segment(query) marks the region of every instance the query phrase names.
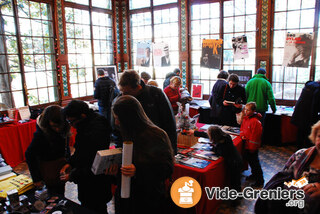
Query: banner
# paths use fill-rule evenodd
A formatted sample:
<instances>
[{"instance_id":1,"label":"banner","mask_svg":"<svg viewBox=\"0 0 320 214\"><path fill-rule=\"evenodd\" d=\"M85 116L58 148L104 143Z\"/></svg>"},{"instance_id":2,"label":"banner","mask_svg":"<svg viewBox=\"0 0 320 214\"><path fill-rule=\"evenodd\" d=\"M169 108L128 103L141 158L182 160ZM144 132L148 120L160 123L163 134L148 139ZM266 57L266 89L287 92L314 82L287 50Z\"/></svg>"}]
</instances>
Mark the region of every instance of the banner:
<instances>
[{"instance_id":1,"label":"banner","mask_svg":"<svg viewBox=\"0 0 320 214\"><path fill-rule=\"evenodd\" d=\"M309 62L311 54L313 39L313 33L287 33L287 35L284 50L283 66L292 67L302 67L306 68L309 66Z\"/></svg>"},{"instance_id":2,"label":"banner","mask_svg":"<svg viewBox=\"0 0 320 214\"><path fill-rule=\"evenodd\" d=\"M221 39L215 40L217 39L204 39L202 42L202 55L200 61L200 66L203 67L211 68L220 69L221 60L222 52L222 48L223 40Z\"/></svg>"},{"instance_id":3,"label":"banner","mask_svg":"<svg viewBox=\"0 0 320 214\"><path fill-rule=\"evenodd\" d=\"M247 58L249 57L247 41L247 38L244 34L243 36L235 37L232 38L232 45L234 53L234 60Z\"/></svg>"},{"instance_id":4,"label":"banner","mask_svg":"<svg viewBox=\"0 0 320 214\"><path fill-rule=\"evenodd\" d=\"M169 51L169 47L167 43L154 43L153 46L154 65L156 67L164 67L169 66L171 65Z\"/></svg>"},{"instance_id":5,"label":"banner","mask_svg":"<svg viewBox=\"0 0 320 214\"><path fill-rule=\"evenodd\" d=\"M142 42L138 42L137 45L137 52L136 61L136 65L141 66L148 67L150 66L151 58L150 54L151 52L151 44L149 43Z\"/></svg>"}]
</instances>

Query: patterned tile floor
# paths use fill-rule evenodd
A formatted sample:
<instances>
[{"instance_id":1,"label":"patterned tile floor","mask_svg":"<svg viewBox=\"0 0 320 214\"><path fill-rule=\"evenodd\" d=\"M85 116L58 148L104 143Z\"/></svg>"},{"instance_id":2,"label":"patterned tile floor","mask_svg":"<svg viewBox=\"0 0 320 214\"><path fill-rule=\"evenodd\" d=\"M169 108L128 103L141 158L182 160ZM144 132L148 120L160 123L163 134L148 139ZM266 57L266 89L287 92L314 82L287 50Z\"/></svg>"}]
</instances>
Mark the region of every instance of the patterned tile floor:
<instances>
[{"instance_id":1,"label":"patterned tile floor","mask_svg":"<svg viewBox=\"0 0 320 214\"><path fill-rule=\"evenodd\" d=\"M263 171L264 175L265 182L268 182L273 175L277 172L281 170L288 159L297 149L293 146L280 147L272 146L265 146L260 149L259 156ZM231 207L229 202L223 202L219 208L216 214L251 214L253 213L255 201L251 201L242 199L240 204L236 207ZM66 187L65 197L79 204L77 197L77 185L71 182L67 182ZM30 174L26 163L22 163L13 169L18 173L25 174L30 176ZM243 173L242 184L243 188L251 184L245 180L245 176L250 175L250 169ZM114 214L114 199L108 203L108 214Z\"/></svg>"}]
</instances>

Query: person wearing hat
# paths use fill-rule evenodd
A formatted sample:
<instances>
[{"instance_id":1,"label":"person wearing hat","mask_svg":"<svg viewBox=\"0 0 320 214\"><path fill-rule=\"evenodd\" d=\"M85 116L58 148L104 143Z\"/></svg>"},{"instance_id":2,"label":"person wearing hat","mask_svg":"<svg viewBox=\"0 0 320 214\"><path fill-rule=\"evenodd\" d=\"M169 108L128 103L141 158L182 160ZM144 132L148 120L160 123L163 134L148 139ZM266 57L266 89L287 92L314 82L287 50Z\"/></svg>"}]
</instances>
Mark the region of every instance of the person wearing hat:
<instances>
[{"instance_id":1,"label":"person wearing hat","mask_svg":"<svg viewBox=\"0 0 320 214\"><path fill-rule=\"evenodd\" d=\"M164 49L164 54L166 55L162 56L161 61L161 65L162 67L166 66L170 66L169 50L168 46L165 46Z\"/></svg>"},{"instance_id":2,"label":"person wearing hat","mask_svg":"<svg viewBox=\"0 0 320 214\"><path fill-rule=\"evenodd\" d=\"M245 90L246 92L247 102L255 102L257 106L256 111L262 115L262 118L261 123L263 124L264 119L265 117L265 113L268 109L268 104L269 104L274 114L276 111L276 104L271 84L270 83L267 79L265 75L267 71L263 68L259 68L256 75L254 75L252 79L250 79L246 85Z\"/></svg>"},{"instance_id":3,"label":"person wearing hat","mask_svg":"<svg viewBox=\"0 0 320 214\"><path fill-rule=\"evenodd\" d=\"M146 72L141 72L140 77L141 75L141 78L144 82L146 85L148 82L151 78L150 74Z\"/></svg>"}]
</instances>

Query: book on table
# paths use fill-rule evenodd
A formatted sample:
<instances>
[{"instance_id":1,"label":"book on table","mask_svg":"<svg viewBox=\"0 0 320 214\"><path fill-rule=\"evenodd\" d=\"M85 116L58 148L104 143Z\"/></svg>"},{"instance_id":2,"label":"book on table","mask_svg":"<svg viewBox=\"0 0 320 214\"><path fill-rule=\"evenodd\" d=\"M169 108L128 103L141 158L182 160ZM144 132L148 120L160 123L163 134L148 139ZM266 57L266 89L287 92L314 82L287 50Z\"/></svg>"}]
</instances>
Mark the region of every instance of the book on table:
<instances>
[{"instance_id":1,"label":"book on table","mask_svg":"<svg viewBox=\"0 0 320 214\"><path fill-rule=\"evenodd\" d=\"M199 150L195 150L189 154L191 154L191 156L192 156L200 158L202 158L210 160L216 160L220 158L214 154L216 153L212 152L214 151Z\"/></svg>"},{"instance_id":2,"label":"book on table","mask_svg":"<svg viewBox=\"0 0 320 214\"><path fill-rule=\"evenodd\" d=\"M176 162L180 164L185 165L190 167L199 168L201 169L207 167L210 163L209 161L193 157L187 156L180 154L178 154L174 157L176 158Z\"/></svg>"}]
</instances>

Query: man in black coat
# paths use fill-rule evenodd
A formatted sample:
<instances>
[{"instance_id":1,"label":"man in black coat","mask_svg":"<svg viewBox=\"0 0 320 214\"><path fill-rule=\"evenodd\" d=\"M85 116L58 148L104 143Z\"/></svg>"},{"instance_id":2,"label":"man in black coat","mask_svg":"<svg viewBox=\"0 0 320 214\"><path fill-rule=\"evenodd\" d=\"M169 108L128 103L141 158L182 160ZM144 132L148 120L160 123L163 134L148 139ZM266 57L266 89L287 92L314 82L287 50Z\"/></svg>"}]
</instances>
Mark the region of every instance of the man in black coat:
<instances>
[{"instance_id":1,"label":"man in black coat","mask_svg":"<svg viewBox=\"0 0 320 214\"><path fill-rule=\"evenodd\" d=\"M162 90L158 88L153 86L145 85L143 81L142 82L139 75L135 70L130 70L124 72L121 77L119 83L119 87L122 94L134 96L141 104L146 114L153 123L165 131L169 137L172 145L172 147L175 153L177 152L177 139L176 124L171 105L167 97Z\"/></svg>"},{"instance_id":2,"label":"man in black coat","mask_svg":"<svg viewBox=\"0 0 320 214\"><path fill-rule=\"evenodd\" d=\"M109 76L105 76L105 71L102 69L98 69L97 74L98 74L98 78L95 83L94 94L94 98L99 100L98 101L99 111L101 115L103 115L107 120L110 124L111 116L111 104L113 99L119 94L119 90L116 86L116 84Z\"/></svg>"},{"instance_id":3,"label":"man in black coat","mask_svg":"<svg viewBox=\"0 0 320 214\"><path fill-rule=\"evenodd\" d=\"M238 75L234 74L231 74L228 79L228 83L227 87L223 101L223 107L220 116L221 125L235 126L239 126L236 119L236 113L240 113L242 109L242 104L246 104L246 97L245 88L239 85L239 79Z\"/></svg>"},{"instance_id":4,"label":"man in black coat","mask_svg":"<svg viewBox=\"0 0 320 214\"><path fill-rule=\"evenodd\" d=\"M77 132L75 143L75 151L70 159L70 163L64 166L60 172L61 176L59 177L64 181L72 181L78 185L78 198L82 206L86 207L98 213L107 213L107 202L112 199L110 177L103 174L101 175L94 175L91 170L92 164L96 154L99 150L109 149L111 128L104 117L90 110L87 104L83 101L73 100L65 107L64 112L70 125L76 128Z\"/></svg>"},{"instance_id":5,"label":"man in black coat","mask_svg":"<svg viewBox=\"0 0 320 214\"><path fill-rule=\"evenodd\" d=\"M229 73L225 71L221 70L223 71L220 71L217 77L218 79L214 85L212 89L211 94L209 98L209 102L211 107L210 114L211 119L212 117L212 123L215 124L221 124L221 122L219 118L223 107L223 103L227 87L228 84L226 80L228 79Z\"/></svg>"}]
</instances>

